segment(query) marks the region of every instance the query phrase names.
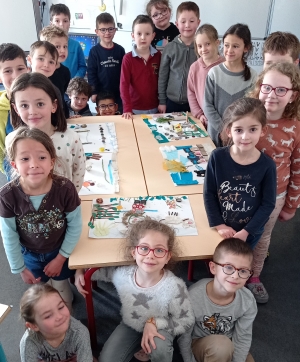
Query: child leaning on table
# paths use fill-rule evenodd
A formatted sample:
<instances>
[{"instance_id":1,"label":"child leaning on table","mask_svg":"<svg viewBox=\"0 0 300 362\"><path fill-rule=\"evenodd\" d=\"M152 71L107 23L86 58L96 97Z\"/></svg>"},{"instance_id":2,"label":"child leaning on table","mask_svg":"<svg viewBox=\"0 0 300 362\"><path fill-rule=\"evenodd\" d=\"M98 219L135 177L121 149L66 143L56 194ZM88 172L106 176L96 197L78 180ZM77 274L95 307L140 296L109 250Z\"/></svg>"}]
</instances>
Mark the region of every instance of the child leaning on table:
<instances>
[{"instance_id":1,"label":"child leaning on table","mask_svg":"<svg viewBox=\"0 0 300 362\"><path fill-rule=\"evenodd\" d=\"M210 272L214 275L214 279L203 279L192 285L189 289L189 293L196 321L194 326L179 338L178 342L184 362L249 362L254 361L249 352L252 339L252 330L253 322L257 313L257 307L255 299L249 290L243 287L252 274L251 268L253 256L250 246L238 238L230 238L222 241L215 250L213 260L209 264Z\"/></svg>"},{"instance_id":2,"label":"child leaning on table","mask_svg":"<svg viewBox=\"0 0 300 362\"><path fill-rule=\"evenodd\" d=\"M96 116L105 116L116 115L120 115L120 113L118 110L118 104L116 103L116 99L113 93L109 91L102 91L97 94L96 101L96 106L95 108L97 112Z\"/></svg>"},{"instance_id":3,"label":"child leaning on table","mask_svg":"<svg viewBox=\"0 0 300 362\"><path fill-rule=\"evenodd\" d=\"M183 333L193 325L194 318L184 282L167 269L178 255L178 248L175 238L175 231L168 226L155 220L148 218L135 224L129 229L124 247L125 256L130 260L134 259L137 265L102 268L94 274L95 278L109 282L113 282L120 297L122 305L121 310L122 322L114 331L105 344L100 356L101 362L109 362L116 361L123 362L131 360L135 352L139 351L141 347L149 355L152 362L171 362L173 354L173 338ZM79 292L84 296L87 292L83 289L84 283L83 270L76 270L75 284Z\"/></svg>"}]
</instances>

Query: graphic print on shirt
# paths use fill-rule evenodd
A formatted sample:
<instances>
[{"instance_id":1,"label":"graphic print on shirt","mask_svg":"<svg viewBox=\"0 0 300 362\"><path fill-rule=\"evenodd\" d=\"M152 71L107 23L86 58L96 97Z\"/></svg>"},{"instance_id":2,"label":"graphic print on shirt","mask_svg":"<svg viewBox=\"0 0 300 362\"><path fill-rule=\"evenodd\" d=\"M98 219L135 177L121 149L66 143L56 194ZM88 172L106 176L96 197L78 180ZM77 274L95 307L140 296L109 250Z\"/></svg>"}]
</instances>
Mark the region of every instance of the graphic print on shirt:
<instances>
[{"instance_id":1,"label":"graphic print on shirt","mask_svg":"<svg viewBox=\"0 0 300 362\"><path fill-rule=\"evenodd\" d=\"M75 353L71 353L67 351L66 352L66 359L61 359L61 355L60 357L57 353L55 354L51 354L47 351L43 352L41 352L38 357L37 361L46 362L58 361L65 362L77 362L77 356Z\"/></svg>"},{"instance_id":2,"label":"graphic print on shirt","mask_svg":"<svg viewBox=\"0 0 300 362\"><path fill-rule=\"evenodd\" d=\"M204 315L203 317L203 321L200 322L201 327L203 331L208 332L211 334L224 334L229 331L230 331L231 327L232 316L224 317L226 316L220 316L220 313L214 313L213 315L209 316Z\"/></svg>"},{"instance_id":3,"label":"graphic print on shirt","mask_svg":"<svg viewBox=\"0 0 300 362\"><path fill-rule=\"evenodd\" d=\"M103 61L100 62L100 65L104 67L115 67L117 63L118 66L120 62L120 60L118 59L114 59L114 57L112 56L108 56L107 60Z\"/></svg>"}]
</instances>

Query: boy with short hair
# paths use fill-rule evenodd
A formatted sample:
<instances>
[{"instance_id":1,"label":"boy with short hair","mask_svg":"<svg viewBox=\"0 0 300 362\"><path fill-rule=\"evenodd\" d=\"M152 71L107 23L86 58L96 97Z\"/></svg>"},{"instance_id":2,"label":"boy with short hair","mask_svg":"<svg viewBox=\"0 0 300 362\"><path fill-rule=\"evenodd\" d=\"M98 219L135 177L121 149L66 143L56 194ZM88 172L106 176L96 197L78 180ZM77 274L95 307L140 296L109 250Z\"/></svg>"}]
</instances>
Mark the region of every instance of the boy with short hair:
<instances>
[{"instance_id":1,"label":"boy with short hair","mask_svg":"<svg viewBox=\"0 0 300 362\"><path fill-rule=\"evenodd\" d=\"M96 103L97 116L104 116L117 115L121 114L118 111L118 105L116 101L115 97L113 93L109 91L102 91L97 94Z\"/></svg>"},{"instance_id":2,"label":"boy with short hair","mask_svg":"<svg viewBox=\"0 0 300 362\"><path fill-rule=\"evenodd\" d=\"M196 54L194 50L194 35L200 23L200 13L198 5L191 1L187 1L180 4L177 9L175 23L179 30L180 34L171 42L166 45L163 52L161 62L158 81L159 103L158 109L160 113L171 112L190 111L187 95L187 80L189 69L192 63L197 60Z\"/></svg>"},{"instance_id":3,"label":"boy with short hair","mask_svg":"<svg viewBox=\"0 0 300 362\"><path fill-rule=\"evenodd\" d=\"M76 77L71 80L69 84L66 92L70 99L67 103L68 109L69 107L69 112L70 118L75 118L80 117L91 116L93 115L90 110L88 102L92 92L92 88L84 79L79 77Z\"/></svg>"},{"instance_id":4,"label":"boy with short hair","mask_svg":"<svg viewBox=\"0 0 300 362\"><path fill-rule=\"evenodd\" d=\"M269 35L265 41L263 49L264 63L264 68L274 63L283 62L287 62L297 64L299 64L300 43L297 37L293 33L277 31Z\"/></svg>"},{"instance_id":5,"label":"boy with short hair","mask_svg":"<svg viewBox=\"0 0 300 362\"><path fill-rule=\"evenodd\" d=\"M4 91L0 91L0 171L4 173L5 169L7 172L10 168L9 165L4 162L5 150L5 138L9 133L13 131L13 128L10 121L10 103L8 98L8 94L13 81L21 74L28 72L26 61L26 56L24 52L18 45L10 43L4 43L0 45L0 82L2 82L5 89Z\"/></svg>"},{"instance_id":6,"label":"boy with short hair","mask_svg":"<svg viewBox=\"0 0 300 362\"><path fill-rule=\"evenodd\" d=\"M214 279L203 279L192 285L189 289L189 293L195 316L195 325L179 338L178 342L184 361L192 362L255 362L249 352L252 339L252 330L253 322L257 313L257 305L253 295L244 285L252 274L252 268L253 252L248 244L237 238L229 238L220 242L214 251L213 260L209 264L210 272L214 275Z\"/></svg>"},{"instance_id":7,"label":"boy with short hair","mask_svg":"<svg viewBox=\"0 0 300 362\"><path fill-rule=\"evenodd\" d=\"M113 40L116 30L114 18L108 13L102 13L96 17L96 27L95 31L99 39L99 43L90 49L88 61L88 82L93 88L93 93L91 100L95 102L98 93L104 89L113 92L117 100L119 109L122 109L122 102L120 96L120 84L121 66L125 51L123 47L113 42Z\"/></svg>"},{"instance_id":8,"label":"boy with short hair","mask_svg":"<svg viewBox=\"0 0 300 362\"><path fill-rule=\"evenodd\" d=\"M161 57L161 53L150 45L155 35L153 22L149 16L145 15L140 15L133 21L132 32L132 37L135 41L132 52L127 53L123 59L120 86L120 90L123 103L123 116L126 119L132 118L132 114L155 114L158 110L158 75Z\"/></svg>"},{"instance_id":9,"label":"boy with short hair","mask_svg":"<svg viewBox=\"0 0 300 362\"><path fill-rule=\"evenodd\" d=\"M78 77L84 77L86 73L87 68L85 59L83 51L81 47L80 43L68 37L68 57L63 61L63 65L69 68L71 74L71 78ZM62 29L66 34L68 36L70 25L70 21L71 17L69 8L63 4L52 4L50 8L50 23Z\"/></svg>"}]
</instances>

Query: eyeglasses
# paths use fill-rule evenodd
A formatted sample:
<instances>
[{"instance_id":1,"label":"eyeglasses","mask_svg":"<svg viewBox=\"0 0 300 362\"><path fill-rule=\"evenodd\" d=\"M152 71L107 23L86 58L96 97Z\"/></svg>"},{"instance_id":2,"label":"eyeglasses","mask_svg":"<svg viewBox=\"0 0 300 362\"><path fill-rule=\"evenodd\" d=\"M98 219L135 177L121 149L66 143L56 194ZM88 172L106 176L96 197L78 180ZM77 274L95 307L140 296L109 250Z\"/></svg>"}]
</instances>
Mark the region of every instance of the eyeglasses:
<instances>
[{"instance_id":1,"label":"eyeglasses","mask_svg":"<svg viewBox=\"0 0 300 362\"><path fill-rule=\"evenodd\" d=\"M166 8L160 12L154 13L152 16L153 19L157 20L157 19L162 17L163 16L167 14L168 10L168 8Z\"/></svg>"},{"instance_id":2,"label":"eyeglasses","mask_svg":"<svg viewBox=\"0 0 300 362\"><path fill-rule=\"evenodd\" d=\"M253 273L251 270L243 268L235 268L233 265L229 264L221 264L214 261L212 261L216 264L222 267L223 272L227 275L231 275L235 273L236 269L238 272L238 274L240 278L244 279L248 279Z\"/></svg>"},{"instance_id":3,"label":"eyeglasses","mask_svg":"<svg viewBox=\"0 0 300 362\"><path fill-rule=\"evenodd\" d=\"M117 29L113 27L108 27L110 28L101 28L96 30L98 30L103 34L107 33L105 32L112 33Z\"/></svg>"},{"instance_id":4,"label":"eyeglasses","mask_svg":"<svg viewBox=\"0 0 300 362\"><path fill-rule=\"evenodd\" d=\"M143 245L139 245L135 247L139 255L146 256L152 251L155 257L159 258L163 258L169 251L165 249L161 248L156 248L152 249L147 246Z\"/></svg>"},{"instance_id":5,"label":"eyeglasses","mask_svg":"<svg viewBox=\"0 0 300 362\"><path fill-rule=\"evenodd\" d=\"M112 103L108 104L101 104L101 105L96 107L96 109L106 110L107 109L113 110L115 107L116 103Z\"/></svg>"},{"instance_id":6,"label":"eyeglasses","mask_svg":"<svg viewBox=\"0 0 300 362\"><path fill-rule=\"evenodd\" d=\"M282 97L286 95L289 90L293 90L292 88L280 87L272 87L271 85L265 84L261 84L260 87L261 92L264 94L269 94L274 90L276 95L280 97Z\"/></svg>"}]
</instances>

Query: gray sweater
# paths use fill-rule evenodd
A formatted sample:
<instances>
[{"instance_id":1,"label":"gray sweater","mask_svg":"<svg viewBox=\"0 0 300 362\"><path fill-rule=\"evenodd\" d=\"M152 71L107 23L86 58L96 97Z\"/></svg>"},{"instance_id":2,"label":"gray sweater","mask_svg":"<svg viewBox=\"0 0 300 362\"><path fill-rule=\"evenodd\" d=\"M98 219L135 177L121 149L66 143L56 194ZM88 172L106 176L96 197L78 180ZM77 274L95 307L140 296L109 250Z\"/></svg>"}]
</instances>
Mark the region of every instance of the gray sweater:
<instances>
[{"instance_id":1,"label":"gray sweater","mask_svg":"<svg viewBox=\"0 0 300 362\"><path fill-rule=\"evenodd\" d=\"M196 362L191 349L191 345L192 339L201 338L215 334L221 334L225 335L231 339L234 345L234 352L232 362L245 362L251 345L252 337L252 328L253 322L257 313L257 306L254 297L250 291L244 287L236 291L235 299L230 304L223 306L213 303L208 297L206 291L206 286L213 279L203 279L192 285L189 289L190 298L194 312L196 321L194 326L179 338L178 342L184 361L185 362Z\"/></svg>"},{"instance_id":2,"label":"gray sweater","mask_svg":"<svg viewBox=\"0 0 300 362\"><path fill-rule=\"evenodd\" d=\"M160 65L158 82L159 104L164 106L166 103L166 98L168 98L172 101L178 103L188 103L187 92L187 80L190 67L197 59L194 49L194 44L189 45L189 46L183 43L178 35L174 40L166 45L163 51Z\"/></svg>"},{"instance_id":3,"label":"gray sweater","mask_svg":"<svg viewBox=\"0 0 300 362\"><path fill-rule=\"evenodd\" d=\"M221 144L218 136L222 129L222 119L224 111L230 104L239 99L243 98L248 89L253 85L256 79L256 72L250 67L251 75L249 80L245 82L243 75L244 71L236 73L229 71L225 66L223 62L209 70L206 80L204 98L204 113L208 121L208 133L217 147L221 146Z\"/></svg>"}]
</instances>

